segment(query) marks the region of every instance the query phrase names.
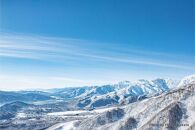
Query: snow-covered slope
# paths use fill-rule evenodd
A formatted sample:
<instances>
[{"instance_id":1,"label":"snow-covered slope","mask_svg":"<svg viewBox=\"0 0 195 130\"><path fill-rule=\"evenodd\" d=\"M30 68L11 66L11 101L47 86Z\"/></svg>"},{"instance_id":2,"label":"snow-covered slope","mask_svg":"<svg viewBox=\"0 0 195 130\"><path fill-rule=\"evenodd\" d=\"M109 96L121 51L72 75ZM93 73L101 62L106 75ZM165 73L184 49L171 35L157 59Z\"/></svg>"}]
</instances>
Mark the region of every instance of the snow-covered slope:
<instances>
[{"instance_id":1,"label":"snow-covered slope","mask_svg":"<svg viewBox=\"0 0 195 130\"><path fill-rule=\"evenodd\" d=\"M195 74L193 75L191 75L183 78L180 82L178 86L179 87L186 86L184 85L191 84L195 84Z\"/></svg>"},{"instance_id":2,"label":"snow-covered slope","mask_svg":"<svg viewBox=\"0 0 195 130\"><path fill-rule=\"evenodd\" d=\"M141 130L179 130L187 130L187 129L191 130L195 129L195 117L194 119L195 111L195 82L194 84L195 79L187 77L180 81L180 86L185 80L185 84L174 90L170 90L169 92L163 93L158 96L152 97L145 100L140 101L126 105L117 107L83 120L79 120L74 127L75 130L130 130L134 129Z\"/></svg>"},{"instance_id":3,"label":"snow-covered slope","mask_svg":"<svg viewBox=\"0 0 195 130\"><path fill-rule=\"evenodd\" d=\"M81 107L87 107L92 108L101 107L109 105L118 104L126 104L131 103L136 101L141 100L147 97L151 97L152 96L161 94L163 92L169 91L169 87L165 79L156 79L151 81L145 80L139 80L135 82L123 81L125 82L119 82L118 84L95 87L94 87L90 90L85 93L80 95L79 98L78 106Z\"/></svg>"},{"instance_id":4,"label":"snow-covered slope","mask_svg":"<svg viewBox=\"0 0 195 130\"><path fill-rule=\"evenodd\" d=\"M8 103L0 107L1 108L0 113L2 116L0 120L0 129L5 130L24 130L28 129L33 130L41 129L56 130L132 130L134 129L141 130L191 130L195 129L195 117L194 119L195 111L195 80L193 75L181 80L178 87L174 86L179 83L172 80L157 79L149 81L147 80L141 80L134 82L125 81L117 84L91 87L83 87L73 88L55 89L55 92L42 93L48 96L62 97L62 101L55 100L56 98L49 103L39 104L40 105L34 104L34 105L21 102Z\"/></svg>"}]
</instances>

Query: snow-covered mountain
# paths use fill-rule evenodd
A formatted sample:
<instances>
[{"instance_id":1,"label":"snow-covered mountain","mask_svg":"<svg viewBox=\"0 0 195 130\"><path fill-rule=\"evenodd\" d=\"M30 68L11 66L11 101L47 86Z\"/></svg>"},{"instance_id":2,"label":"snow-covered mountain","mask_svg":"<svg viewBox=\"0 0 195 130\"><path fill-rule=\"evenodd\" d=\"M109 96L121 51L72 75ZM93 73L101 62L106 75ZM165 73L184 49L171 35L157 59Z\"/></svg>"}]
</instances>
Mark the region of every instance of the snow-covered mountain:
<instances>
[{"instance_id":1,"label":"snow-covered mountain","mask_svg":"<svg viewBox=\"0 0 195 130\"><path fill-rule=\"evenodd\" d=\"M195 74L193 75L187 76L182 79L178 85L178 87L180 87L190 84L195 84Z\"/></svg>"},{"instance_id":2,"label":"snow-covered mountain","mask_svg":"<svg viewBox=\"0 0 195 130\"><path fill-rule=\"evenodd\" d=\"M164 92L169 91L169 85L172 85L171 87L173 87L173 85L163 79L157 79L149 81L147 80L139 80L135 82L126 81L122 82L117 83L119 84L101 86L93 87L84 93L74 98L78 98L79 99L78 106L81 107L85 107L94 108L99 107L116 104L126 104L134 102L140 100L144 99L144 98L153 96L158 95Z\"/></svg>"},{"instance_id":3,"label":"snow-covered mountain","mask_svg":"<svg viewBox=\"0 0 195 130\"><path fill-rule=\"evenodd\" d=\"M16 101L22 101L26 102L41 101L49 100L54 99L46 93L45 92L37 91L18 91L14 92L10 91L0 91L0 104L8 103Z\"/></svg>"},{"instance_id":4,"label":"snow-covered mountain","mask_svg":"<svg viewBox=\"0 0 195 130\"><path fill-rule=\"evenodd\" d=\"M195 80L194 75L192 75L182 79L180 82L168 79L140 80L134 82L126 81L120 82L116 84L88 87L83 87L67 88L47 90L47 92L35 91L21 91L8 93L1 91L2 96L3 97L3 93L6 99L12 99L14 96L14 102L8 102L7 104L0 106L0 129L5 130L24 130L28 129L33 130L41 129L54 130L131 130L135 129L140 130L163 130L161 129L170 130L191 130L195 129L195 117L194 119L195 111ZM26 99L26 95L30 95L28 99ZM21 96L21 95L24 95L24 101ZM42 97L49 97L48 100ZM36 99L37 103L33 103ZM0 100L7 101L2 99Z\"/></svg>"},{"instance_id":5,"label":"snow-covered mountain","mask_svg":"<svg viewBox=\"0 0 195 130\"><path fill-rule=\"evenodd\" d=\"M129 130L133 129L142 130L146 130L150 129L152 130L165 129L169 130L184 129L195 129L195 117L194 119L195 111L195 103L193 102L195 98L195 85L184 85L185 89L179 89L175 91L171 91L165 94L152 98L124 106L123 107L113 108L113 110L108 111L85 120L79 122L79 126L75 128L78 130Z\"/></svg>"},{"instance_id":6,"label":"snow-covered mountain","mask_svg":"<svg viewBox=\"0 0 195 130\"><path fill-rule=\"evenodd\" d=\"M102 113L98 113L89 117L85 119L70 121L72 122L67 122L61 125L63 130L72 130L70 129L77 130L135 130L133 129L140 130L195 130L195 117L194 119L195 111L195 80L192 76L182 79L179 84L180 86L176 89L171 90L154 97L148 98L148 99L136 102L126 105L122 106L112 107L108 110L103 111Z\"/></svg>"},{"instance_id":7,"label":"snow-covered mountain","mask_svg":"<svg viewBox=\"0 0 195 130\"><path fill-rule=\"evenodd\" d=\"M160 79L150 80L152 81L142 79L134 82L128 81L123 81L116 84L97 86L76 87L64 88L57 89L45 90L45 92L39 91L26 91L10 92L0 91L0 102L4 104L9 103L15 101L23 101L29 103L29 102L42 101L53 100L55 101L56 99L65 101L69 101L74 100L74 105L75 105L80 108L84 108L93 109L97 107L102 107L111 105L126 104L141 100L147 97L149 97L161 94L163 92L169 91L170 88L174 88L177 84L174 80L168 80Z\"/></svg>"}]
</instances>

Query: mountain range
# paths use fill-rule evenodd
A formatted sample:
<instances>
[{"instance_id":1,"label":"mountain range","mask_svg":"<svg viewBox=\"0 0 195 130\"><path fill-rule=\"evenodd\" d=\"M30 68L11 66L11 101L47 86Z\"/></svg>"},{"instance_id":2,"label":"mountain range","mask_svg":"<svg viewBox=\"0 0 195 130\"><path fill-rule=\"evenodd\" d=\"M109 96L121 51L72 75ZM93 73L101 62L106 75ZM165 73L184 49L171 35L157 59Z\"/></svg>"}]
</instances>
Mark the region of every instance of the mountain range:
<instances>
[{"instance_id":1,"label":"mountain range","mask_svg":"<svg viewBox=\"0 0 195 130\"><path fill-rule=\"evenodd\" d=\"M144 79L133 82L127 81L123 81L116 84L112 84L99 86L92 86L48 89L47 90L29 91L0 91L0 129L7 130L25 130L30 129L37 130L39 129L58 130L62 129L67 130L108 130L110 129L115 130L129 130L134 129L145 130L149 129L153 130L162 129L187 129L194 128L195 119L192 117L195 113L194 95L195 81L195 74L182 79L179 81L167 79L144 80Z\"/></svg>"}]
</instances>

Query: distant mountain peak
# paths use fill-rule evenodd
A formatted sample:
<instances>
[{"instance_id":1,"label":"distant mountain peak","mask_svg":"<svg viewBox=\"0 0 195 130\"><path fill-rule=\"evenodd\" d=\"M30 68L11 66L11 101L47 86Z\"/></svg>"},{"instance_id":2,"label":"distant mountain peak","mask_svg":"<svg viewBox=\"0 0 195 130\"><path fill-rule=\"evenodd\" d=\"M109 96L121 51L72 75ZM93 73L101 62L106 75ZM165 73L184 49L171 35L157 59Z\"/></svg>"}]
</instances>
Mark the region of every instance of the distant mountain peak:
<instances>
[{"instance_id":1,"label":"distant mountain peak","mask_svg":"<svg viewBox=\"0 0 195 130\"><path fill-rule=\"evenodd\" d=\"M131 82L127 80L122 81L118 82L118 84L124 85L125 84L130 84Z\"/></svg>"}]
</instances>

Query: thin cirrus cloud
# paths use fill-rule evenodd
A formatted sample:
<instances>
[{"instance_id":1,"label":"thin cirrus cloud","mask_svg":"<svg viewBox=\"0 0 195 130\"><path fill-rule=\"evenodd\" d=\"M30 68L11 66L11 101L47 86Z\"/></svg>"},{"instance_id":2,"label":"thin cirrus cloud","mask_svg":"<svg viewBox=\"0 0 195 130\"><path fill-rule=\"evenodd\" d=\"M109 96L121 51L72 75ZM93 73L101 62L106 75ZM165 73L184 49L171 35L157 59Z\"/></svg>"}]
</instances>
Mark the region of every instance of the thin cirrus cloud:
<instances>
[{"instance_id":1,"label":"thin cirrus cloud","mask_svg":"<svg viewBox=\"0 0 195 130\"><path fill-rule=\"evenodd\" d=\"M98 61L102 63L105 62L113 62L127 64L132 64L147 65L161 67L176 68L180 69L195 70L194 65L188 65L180 64L168 61L164 61L162 62L155 58L155 56L162 57L167 57L169 56L176 61L178 59L174 59L174 57L169 54L165 53L152 52L141 50L132 49L125 52L125 48L115 46L111 47L106 44L99 44L95 42L91 41L76 39L55 38L36 36L9 35L2 35L0 38L0 57L22 58L34 60L45 60L55 62L59 62L66 59L75 61L80 60L85 60L89 59L93 61ZM149 55L149 58L145 56L145 55ZM136 56L139 55L139 57Z\"/></svg>"}]
</instances>

